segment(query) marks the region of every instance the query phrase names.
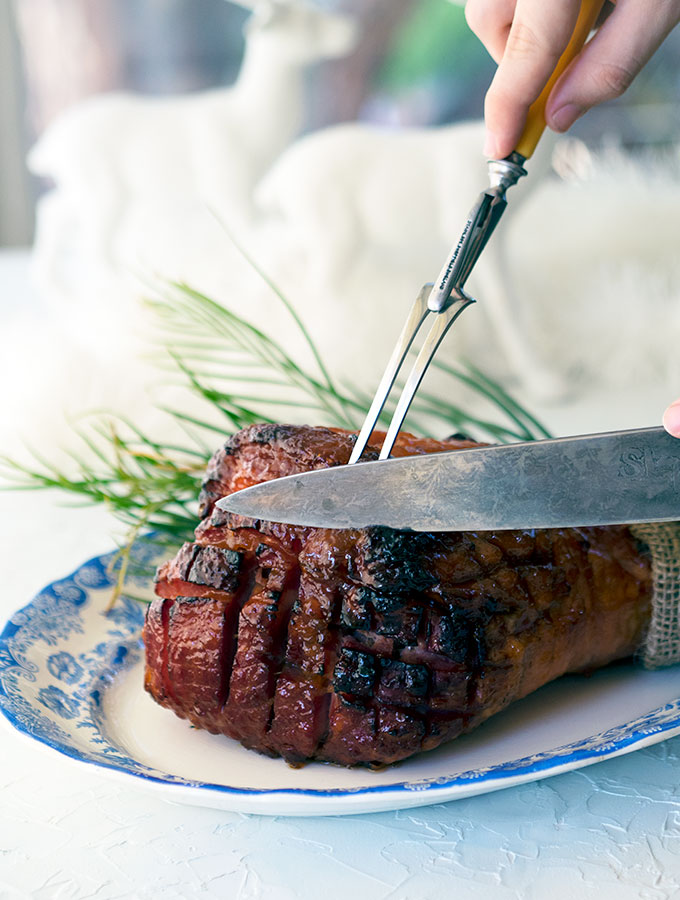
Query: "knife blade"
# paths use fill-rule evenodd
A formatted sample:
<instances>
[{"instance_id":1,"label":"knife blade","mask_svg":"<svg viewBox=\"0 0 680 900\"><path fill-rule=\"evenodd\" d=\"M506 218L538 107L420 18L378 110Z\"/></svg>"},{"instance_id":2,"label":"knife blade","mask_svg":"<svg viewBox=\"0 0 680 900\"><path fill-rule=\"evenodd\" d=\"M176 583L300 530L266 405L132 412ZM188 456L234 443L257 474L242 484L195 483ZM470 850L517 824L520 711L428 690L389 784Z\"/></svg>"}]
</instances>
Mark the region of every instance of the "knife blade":
<instances>
[{"instance_id":1,"label":"knife blade","mask_svg":"<svg viewBox=\"0 0 680 900\"><path fill-rule=\"evenodd\" d=\"M656 427L481 448L474 448L328 468L280 478L241 490L219 500L217 507L245 517L314 527L355 528L378 526L418 531L447 531L546 528L680 520L680 441L660 427Z\"/></svg>"}]
</instances>

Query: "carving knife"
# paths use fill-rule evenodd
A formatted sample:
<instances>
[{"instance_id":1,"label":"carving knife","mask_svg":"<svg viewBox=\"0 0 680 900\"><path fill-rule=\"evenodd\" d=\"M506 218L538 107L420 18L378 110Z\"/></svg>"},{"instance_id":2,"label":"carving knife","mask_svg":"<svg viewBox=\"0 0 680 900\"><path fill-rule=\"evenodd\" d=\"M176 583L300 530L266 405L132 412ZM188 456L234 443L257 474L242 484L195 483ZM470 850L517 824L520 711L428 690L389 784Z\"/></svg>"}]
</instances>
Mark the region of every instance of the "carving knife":
<instances>
[{"instance_id":1,"label":"carving knife","mask_svg":"<svg viewBox=\"0 0 680 900\"><path fill-rule=\"evenodd\" d=\"M327 468L273 480L237 492L217 501L218 508L246 517L313 527L356 528L378 526L417 531L493 530L566 527L670 521L680 520L680 441L658 427L486 447L473 448Z\"/></svg>"}]
</instances>

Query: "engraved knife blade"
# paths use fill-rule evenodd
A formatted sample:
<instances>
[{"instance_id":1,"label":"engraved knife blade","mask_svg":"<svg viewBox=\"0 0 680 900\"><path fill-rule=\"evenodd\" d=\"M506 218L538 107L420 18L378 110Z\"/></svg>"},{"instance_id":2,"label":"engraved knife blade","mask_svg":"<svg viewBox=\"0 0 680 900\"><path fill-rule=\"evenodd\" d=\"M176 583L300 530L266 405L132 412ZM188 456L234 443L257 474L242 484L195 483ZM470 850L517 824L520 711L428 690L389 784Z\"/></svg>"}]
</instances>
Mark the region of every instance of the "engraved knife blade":
<instances>
[{"instance_id":1,"label":"engraved knife blade","mask_svg":"<svg viewBox=\"0 0 680 900\"><path fill-rule=\"evenodd\" d=\"M314 527L353 528L380 526L418 531L446 531L545 528L680 520L680 442L660 427L656 427L481 448L467 449L330 468L294 475L250 487L218 500L217 507L245 517Z\"/></svg>"}]
</instances>

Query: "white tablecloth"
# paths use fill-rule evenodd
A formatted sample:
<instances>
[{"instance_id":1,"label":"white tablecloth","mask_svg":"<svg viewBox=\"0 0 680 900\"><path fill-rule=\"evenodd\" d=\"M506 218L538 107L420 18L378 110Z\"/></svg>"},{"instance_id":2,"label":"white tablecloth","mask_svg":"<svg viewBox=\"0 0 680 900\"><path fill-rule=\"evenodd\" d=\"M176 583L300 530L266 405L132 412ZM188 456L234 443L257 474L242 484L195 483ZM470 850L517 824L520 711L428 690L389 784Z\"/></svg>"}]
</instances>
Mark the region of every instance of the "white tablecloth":
<instances>
[{"instance_id":1,"label":"white tablecloth","mask_svg":"<svg viewBox=\"0 0 680 900\"><path fill-rule=\"evenodd\" d=\"M220 898L278 900L326 897L360 900L436 900L447 897L493 900L610 900L662 900L680 895L680 737L634 753L543 781L469 799L408 811L346 817L295 819L260 817L176 805L138 787L108 780L100 771L71 761L16 734L6 724L0 731L0 899L129 900L140 898ZM0 493L1 621L27 602L45 584L66 575L91 555L111 549L112 522L101 509L69 509L60 495ZM35 303L27 284L27 255L0 254L0 314L7 317L17 302ZM21 389L5 380L2 391Z\"/></svg>"}]
</instances>

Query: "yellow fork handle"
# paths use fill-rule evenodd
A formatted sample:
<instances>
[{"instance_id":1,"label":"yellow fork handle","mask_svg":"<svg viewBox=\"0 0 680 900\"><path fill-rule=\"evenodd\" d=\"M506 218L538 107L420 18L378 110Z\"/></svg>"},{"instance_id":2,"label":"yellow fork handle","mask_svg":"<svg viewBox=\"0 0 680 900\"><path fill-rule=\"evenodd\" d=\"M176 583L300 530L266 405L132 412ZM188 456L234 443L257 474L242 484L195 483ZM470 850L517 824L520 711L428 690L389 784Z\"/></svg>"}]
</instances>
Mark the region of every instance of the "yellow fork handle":
<instances>
[{"instance_id":1,"label":"yellow fork handle","mask_svg":"<svg viewBox=\"0 0 680 900\"><path fill-rule=\"evenodd\" d=\"M598 16L604 4L604 0L582 0L581 7L575 28L569 43L559 60L554 71L537 100L529 108L526 125L515 150L526 159L531 157L546 126L545 117L545 111L548 99L554 85L569 64L580 52L594 26Z\"/></svg>"}]
</instances>

